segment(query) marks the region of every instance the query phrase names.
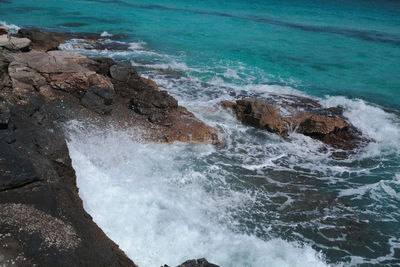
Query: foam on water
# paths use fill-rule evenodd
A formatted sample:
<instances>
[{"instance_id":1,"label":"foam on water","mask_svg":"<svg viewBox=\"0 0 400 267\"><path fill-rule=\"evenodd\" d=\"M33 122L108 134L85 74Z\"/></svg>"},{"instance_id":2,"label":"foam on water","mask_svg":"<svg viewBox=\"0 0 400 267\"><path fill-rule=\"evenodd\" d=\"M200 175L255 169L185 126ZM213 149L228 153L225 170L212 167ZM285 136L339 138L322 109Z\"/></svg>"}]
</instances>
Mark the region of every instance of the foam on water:
<instances>
[{"instance_id":1,"label":"foam on water","mask_svg":"<svg viewBox=\"0 0 400 267\"><path fill-rule=\"evenodd\" d=\"M19 27L16 25L12 24L8 24L4 21L0 21L0 25L3 26L7 27L9 28L9 32L13 34L17 33L20 28L21 27Z\"/></svg>"},{"instance_id":2,"label":"foam on water","mask_svg":"<svg viewBox=\"0 0 400 267\"><path fill-rule=\"evenodd\" d=\"M334 97L330 97L320 102L326 107L342 106L346 109L344 114L352 124L362 131L364 135L373 140L369 145L364 156L369 157L379 156L383 154L387 154L391 153L400 154L400 117L395 114L386 112L382 108L369 104L362 100L358 99L353 100L343 97L338 96Z\"/></svg>"},{"instance_id":3,"label":"foam on water","mask_svg":"<svg viewBox=\"0 0 400 267\"><path fill-rule=\"evenodd\" d=\"M82 132L74 130L68 145L77 177L77 182L85 208L93 217L96 223L140 266L160 266L166 263L174 266L187 259L205 257L212 262L226 266L325 266L322 256L308 246L288 242L278 238L263 240L253 235L242 233L235 228L234 213L238 210L252 204L254 200L252 195L232 188L223 175L219 175L218 166L207 166L204 161L216 150L212 147L207 145L163 144L143 144L132 141L129 134L113 130L103 133L86 131ZM197 166L203 166L202 171Z\"/></svg>"},{"instance_id":4,"label":"foam on water","mask_svg":"<svg viewBox=\"0 0 400 267\"><path fill-rule=\"evenodd\" d=\"M167 263L173 265L189 258L204 257L223 266L294 266L297 258L303 256L301 262L305 265L323 264L313 248L331 255L331 263L344 261L349 264L378 263L394 259L398 243L393 238L394 230L383 231L387 226L365 230L363 225L368 221L375 223L398 223L400 216L397 208L400 203L399 164L395 159L400 155L400 117L362 100L335 96L321 98L311 97L326 107L342 106L347 119L372 141L363 149L348 159L340 160L330 157L335 150L304 135L293 133L286 139L270 133L241 125L232 113L219 107L218 103L223 100L232 100L243 96L266 97L277 94L308 95L283 80L281 84L271 83L268 75L249 69L245 64L213 66L189 66L184 59L149 50L139 41L125 51L78 50L80 46L62 47L91 56L108 56L130 60L142 75L156 81L160 88L168 91L199 118L220 131L225 138L225 147L216 150L208 146L141 144L130 140L127 133L110 131L105 135L94 132L78 133L72 136L69 145L86 209L113 240L117 242L140 266L151 266ZM350 246L354 229L374 238L372 243ZM359 250L372 248L376 252L373 256ZM382 214L382 207L390 211ZM300 249L298 241L305 245ZM308 234L317 230L313 237Z\"/></svg>"}]
</instances>

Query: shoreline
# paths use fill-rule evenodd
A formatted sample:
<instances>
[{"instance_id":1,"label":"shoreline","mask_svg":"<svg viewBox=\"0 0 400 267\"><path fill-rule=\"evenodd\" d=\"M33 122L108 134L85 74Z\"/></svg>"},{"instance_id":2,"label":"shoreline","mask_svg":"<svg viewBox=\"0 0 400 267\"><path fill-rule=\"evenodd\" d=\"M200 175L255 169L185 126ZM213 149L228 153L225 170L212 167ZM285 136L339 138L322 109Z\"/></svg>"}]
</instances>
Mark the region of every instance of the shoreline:
<instances>
[{"instance_id":1,"label":"shoreline","mask_svg":"<svg viewBox=\"0 0 400 267\"><path fill-rule=\"evenodd\" d=\"M179 106L167 92L160 92L156 84L150 80L143 79L138 75L133 67L125 66L120 66L115 61L104 59L93 60L68 52L51 52L56 50L42 51L33 58L20 58L7 55L7 72L11 63L21 64L33 70L44 77L46 81L41 80L39 76L31 72L28 76L18 77L18 72L6 73L12 78L11 85L6 86L10 92L3 95L3 100L12 101L3 110L2 114L9 114L7 120L6 131L16 128L25 128L25 124L29 124L26 128L31 129L37 137L45 139L42 143L35 144L24 132L15 138L14 133L7 132L4 136L7 144L16 147L21 138L27 146L24 151L18 151L18 158L25 158L32 152L38 154L38 162L33 163L32 172L36 172L41 160L40 155L45 154L46 160L55 162L50 164L60 177L60 181L54 181L50 177L46 182L38 175L32 180L17 181L17 185L10 183L0 193L5 192L9 193L9 199L13 199L13 192L22 195L28 192L35 191L39 187L47 186L52 187L55 182L59 188L67 179L71 183L68 187L70 191L64 198L68 198L68 194L72 195L82 211L84 217L89 218L89 224L95 224L81 206L82 202L77 194L75 177L63 177L65 172L69 172L68 176L74 173L66 147L58 148L50 154L43 152L43 147L54 146L56 142L65 143L65 132L57 125L74 118L84 118L89 117L91 121L96 121L101 125L113 124L128 128L141 127L147 131L147 142L164 142L171 143L175 141L192 142L203 142L218 145L220 141L216 131L198 120L184 108ZM62 69L56 73L82 73L81 69L77 65L86 68L91 73L82 78L80 74L73 82L74 88L70 87L71 81L65 82L68 76L55 77L51 70L44 70L34 65L35 60L41 60L47 54L66 64L63 66L53 65ZM39 211L44 211L52 215L57 223L69 222L66 227L74 224L58 213L64 213L64 209L60 211L53 207L43 207L36 203L37 199L26 200L25 214L16 213L19 218L24 218L29 214L37 214L37 210L32 210L31 203L40 206ZM253 105L249 114L254 117L247 118L235 108L234 109L240 121L246 124L260 128L264 128L272 132L278 132L265 124L254 123L254 119L259 119L259 109L262 118L265 107L268 111L270 103L261 103L262 108ZM99 227L97 235L103 235L103 242L112 244L111 256L119 259L114 262L125 261L120 265L132 265L117 245L107 238ZM2 207L6 214L10 214L22 206L8 205ZM55 130L54 140L50 140L46 133L39 133L45 128ZM339 118L345 122L340 114L327 114L324 118ZM181 118L191 117L190 122L195 124L196 128L188 127L186 120ZM214 266L212 265L195 265L200 263L194 262L183 266ZM131 95L130 87L138 88L136 95ZM74 82L78 80L88 80L84 86ZM295 129L286 129L278 133L283 136L288 132ZM316 106L310 109L311 114L322 107ZM23 233L21 239L27 240L32 238ZM8 242L15 243L18 238L11 237ZM54 253L54 247L51 243L47 248ZM130 77L134 77L135 85L130 85ZM61 161L55 157L54 153L59 157L60 153L64 157ZM15 250L24 251L23 246L19 245ZM307 103L296 98L297 104ZM229 103L230 108L241 103L237 102L236 104ZM72 236L73 244L80 243ZM151 106L146 105L150 98L150 103L157 103ZM71 204L57 203L56 205L66 206ZM71 62L75 64L73 68L69 70ZM174 131L175 126L179 127L180 131ZM15 95L15 88L18 88L18 95ZM282 117L278 117L276 121L282 121ZM60 198L56 193L52 198ZM53 33L56 42L58 35ZM33 142L35 148L29 147ZM69 252L62 251L66 256ZM39 172L45 172L43 167ZM46 259L38 258L40 262ZM110 78L115 82L109 83ZM316 139L321 138L317 133ZM308 125L312 129L316 126ZM334 125L334 129L328 133L336 131ZM79 71L72 69L78 67ZM54 49L54 44L49 48ZM161 97L153 97L154 94ZM30 111L26 114L25 109ZM66 245L67 250L71 247ZM114 92L110 90L113 86ZM45 42L43 46L49 44ZM31 85L26 88L26 84ZM80 90L75 90L77 86ZM18 115L19 111L23 115ZM45 218L49 218L40 213ZM45 234L39 232L41 236ZM204 264L202 260L198 262ZM8 201L4 203L13 203ZM23 241L28 243L32 241Z\"/></svg>"},{"instance_id":2,"label":"shoreline","mask_svg":"<svg viewBox=\"0 0 400 267\"><path fill-rule=\"evenodd\" d=\"M0 53L0 92L1 154L0 169L4 174L0 186L0 240L4 245L0 250L4 264L31 265L57 265L80 266L84 265L113 266L136 266L115 243L105 235L83 208L76 184L76 178L67 147L65 133L62 125L72 119L87 120L99 125L120 125L128 128L137 127L145 129L147 133L145 141L166 142L180 141L187 142L201 142L218 144L218 132L201 122L164 91L160 91L154 82L140 77L132 67L119 64L110 59L92 60L77 54L55 50L63 40L82 35L77 35L32 31L19 31L31 38L3 33L9 29L2 28L3 32ZM206 260L199 260L183 266L205 266Z\"/></svg>"}]
</instances>

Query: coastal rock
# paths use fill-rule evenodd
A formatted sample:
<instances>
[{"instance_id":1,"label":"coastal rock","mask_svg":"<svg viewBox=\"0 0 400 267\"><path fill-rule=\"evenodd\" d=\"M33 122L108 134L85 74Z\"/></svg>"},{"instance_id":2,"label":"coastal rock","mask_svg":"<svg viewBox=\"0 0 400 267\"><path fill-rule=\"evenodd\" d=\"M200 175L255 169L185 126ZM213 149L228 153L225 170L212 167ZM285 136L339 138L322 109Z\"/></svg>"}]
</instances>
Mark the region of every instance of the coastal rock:
<instances>
[{"instance_id":1,"label":"coastal rock","mask_svg":"<svg viewBox=\"0 0 400 267\"><path fill-rule=\"evenodd\" d=\"M57 36L49 32L43 32L39 30L33 29L29 30L25 29L20 29L18 32L18 36L27 38L31 40L32 41L31 48L37 50L42 51L57 50L57 48L63 40Z\"/></svg>"},{"instance_id":2,"label":"coastal rock","mask_svg":"<svg viewBox=\"0 0 400 267\"><path fill-rule=\"evenodd\" d=\"M84 210L76 186L76 176L71 164L63 130L57 123L62 121L62 102L47 102L41 96L32 94L28 101L23 103L15 102L12 91L8 90L1 95L9 106L9 120L8 127L0 131L0 199L0 241L2 245L0 251L2 256L0 263L7 266L13 262L20 266L86 266L90 265L101 266L135 266L118 247L101 231Z\"/></svg>"},{"instance_id":3,"label":"coastal rock","mask_svg":"<svg viewBox=\"0 0 400 267\"><path fill-rule=\"evenodd\" d=\"M297 132L319 140L335 148L346 150L352 150L359 146L363 140L356 128L350 124L341 116L343 111L340 107L335 108L323 109L319 104L312 100L309 100L303 97L285 96L278 99L268 99L246 98L235 101L237 102L225 101L221 102L222 107L233 109L237 117L242 123L255 127L268 130L270 132L276 133L282 136L286 136L291 132ZM281 114L283 109L285 115Z\"/></svg>"},{"instance_id":4,"label":"coastal rock","mask_svg":"<svg viewBox=\"0 0 400 267\"><path fill-rule=\"evenodd\" d=\"M219 266L208 262L206 259L202 258L200 259L194 260L190 260L186 261L183 263L175 267L219 267ZM169 266L165 264L165 265L161 267L169 267Z\"/></svg>"},{"instance_id":5,"label":"coastal rock","mask_svg":"<svg viewBox=\"0 0 400 267\"><path fill-rule=\"evenodd\" d=\"M201 259L193 260L189 260L177 266L178 267L217 267L219 266L208 262L206 259L202 258Z\"/></svg>"},{"instance_id":6,"label":"coastal rock","mask_svg":"<svg viewBox=\"0 0 400 267\"><path fill-rule=\"evenodd\" d=\"M99 34L85 33L79 34L64 32L48 32L42 31L38 29L32 28L27 29L20 29L16 35L18 37L22 37L30 39L32 41L31 46L32 49L45 52L53 50L57 50L59 45L64 43L70 39L87 39L95 43L100 36Z\"/></svg>"},{"instance_id":7,"label":"coastal rock","mask_svg":"<svg viewBox=\"0 0 400 267\"><path fill-rule=\"evenodd\" d=\"M9 28L4 26L0 26L0 35L8 35L9 33Z\"/></svg>"},{"instance_id":8,"label":"coastal rock","mask_svg":"<svg viewBox=\"0 0 400 267\"><path fill-rule=\"evenodd\" d=\"M24 51L28 51L30 46L31 42L28 38L19 38L11 36L11 37L6 34L2 34L4 35L0 35L0 48L2 47L9 50L14 51L20 51L18 50Z\"/></svg>"},{"instance_id":9,"label":"coastal rock","mask_svg":"<svg viewBox=\"0 0 400 267\"><path fill-rule=\"evenodd\" d=\"M3 88L10 87L11 85L11 81L8 75L8 67L9 63L8 59L5 58L0 52L0 92Z\"/></svg>"},{"instance_id":10,"label":"coastal rock","mask_svg":"<svg viewBox=\"0 0 400 267\"><path fill-rule=\"evenodd\" d=\"M90 60L85 57L74 53L59 51L42 52L36 51L32 51L27 53L17 54L13 55L13 62L8 66L8 71L13 83L13 87L16 93L23 95L28 91L36 90L42 92L43 87L50 86L52 89L64 91L80 99L85 107L91 109L100 114L105 114L109 113L110 108L104 107L112 104L115 94L113 84L106 78L102 75L96 73L82 66Z\"/></svg>"},{"instance_id":11,"label":"coastal rock","mask_svg":"<svg viewBox=\"0 0 400 267\"><path fill-rule=\"evenodd\" d=\"M0 130L5 129L7 129L10 117L10 113L8 108L5 103L1 102L0 103Z\"/></svg>"},{"instance_id":12,"label":"coastal rock","mask_svg":"<svg viewBox=\"0 0 400 267\"><path fill-rule=\"evenodd\" d=\"M63 125L72 120L89 121L96 126L103 127L113 126L122 128L143 130L144 134L140 141L149 142L199 142L215 144L219 142L217 131L199 120L184 108L179 106L177 101L165 91L160 91L154 82L140 77L133 67L118 64L111 59L95 60L74 53L59 51L42 51L32 50L28 52L0 49L0 145L0 243L0 265L14 262L20 266L136 266L103 232L85 211L76 186L76 177L69 155Z\"/></svg>"}]
</instances>

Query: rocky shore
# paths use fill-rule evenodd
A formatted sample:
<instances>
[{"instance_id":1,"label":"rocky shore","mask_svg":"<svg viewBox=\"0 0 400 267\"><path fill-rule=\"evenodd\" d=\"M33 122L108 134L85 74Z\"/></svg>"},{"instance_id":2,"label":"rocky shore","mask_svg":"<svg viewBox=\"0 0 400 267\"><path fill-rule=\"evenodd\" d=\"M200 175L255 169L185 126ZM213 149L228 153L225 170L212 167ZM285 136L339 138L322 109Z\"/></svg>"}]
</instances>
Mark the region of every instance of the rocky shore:
<instances>
[{"instance_id":1,"label":"rocky shore","mask_svg":"<svg viewBox=\"0 0 400 267\"><path fill-rule=\"evenodd\" d=\"M0 28L0 238L0 265L5 266L136 266L114 242L110 240L85 211L78 194L75 173L72 167L66 143L65 123L71 120L88 121L99 126L108 126L112 125L129 129L142 129L144 133L139 140L145 142L200 142L214 144L218 143L218 132L198 119L183 107L165 91L161 91L153 81L140 77L132 66L118 64L110 59L92 59L76 54L57 50L59 44L70 38L97 39L97 35L81 35L41 32L37 30L21 30L17 35L11 36L6 28ZM194 261L182 266L207 266L204 261Z\"/></svg>"},{"instance_id":2,"label":"rocky shore","mask_svg":"<svg viewBox=\"0 0 400 267\"><path fill-rule=\"evenodd\" d=\"M13 266L136 266L114 242L110 240L85 211L78 193L75 174L67 148L65 124L74 119L102 127L116 127L128 130L140 130L143 134L131 137L141 142L180 142L216 144L221 142L218 131L199 120L165 91L160 90L154 81L141 77L131 65L120 63L108 58L88 58L82 55L58 50L59 45L72 38L84 39L98 49L105 49L104 45L97 41L101 36L94 34L78 34L43 32L35 29L23 29L11 36L3 26L0 30L0 242L0 265ZM233 102L224 101L221 106L232 109L241 123L267 130L285 137L291 132L297 132L318 140L340 151L335 156L344 157L363 145L367 140L361 137L361 133L346 120L340 107L325 109L311 99L292 96L277 96L269 99L245 98ZM198 266L210 267L217 266L202 259L188 261L179 266L191 267Z\"/></svg>"}]
</instances>

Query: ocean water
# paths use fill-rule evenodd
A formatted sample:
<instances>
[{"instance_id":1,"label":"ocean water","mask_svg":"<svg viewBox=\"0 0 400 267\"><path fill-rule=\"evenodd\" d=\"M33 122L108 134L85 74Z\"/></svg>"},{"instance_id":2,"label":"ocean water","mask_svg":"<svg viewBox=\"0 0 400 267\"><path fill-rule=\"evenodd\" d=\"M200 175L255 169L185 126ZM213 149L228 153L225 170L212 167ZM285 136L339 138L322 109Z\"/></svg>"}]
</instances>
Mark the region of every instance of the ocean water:
<instances>
[{"instance_id":1,"label":"ocean water","mask_svg":"<svg viewBox=\"0 0 400 267\"><path fill-rule=\"evenodd\" d=\"M132 141L132 136L141 135L134 130L125 132L112 128L106 130L87 127L78 122L71 122L66 129L70 132L69 147L85 208L104 231L140 266L160 266L166 263L173 266L189 258L203 257L222 266L275 266L380 265L395 266L400 264L400 57L400 1L338 1L246 1L242 0L220 1L150 1L116 0L44 1L9 0L0 2L0 21L22 27L32 26L61 31L103 33L105 43L112 34L125 34L121 41L131 43L127 51L85 51L74 47L75 40L60 47L92 56L106 56L129 61L145 76L153 79L199 117L219 130L224 137L226 145L220 149L207 145L167 144L144 144ZM348 159L331 158L333 150L310 138L294 133L286 141L273 134L241 125L230 112L218 108L218 102L241 95L265 97L272 94L289 94L312 97L326 107L341 105L345 108L345 116L373 142Z\"/></svg>"}]
</instances>

